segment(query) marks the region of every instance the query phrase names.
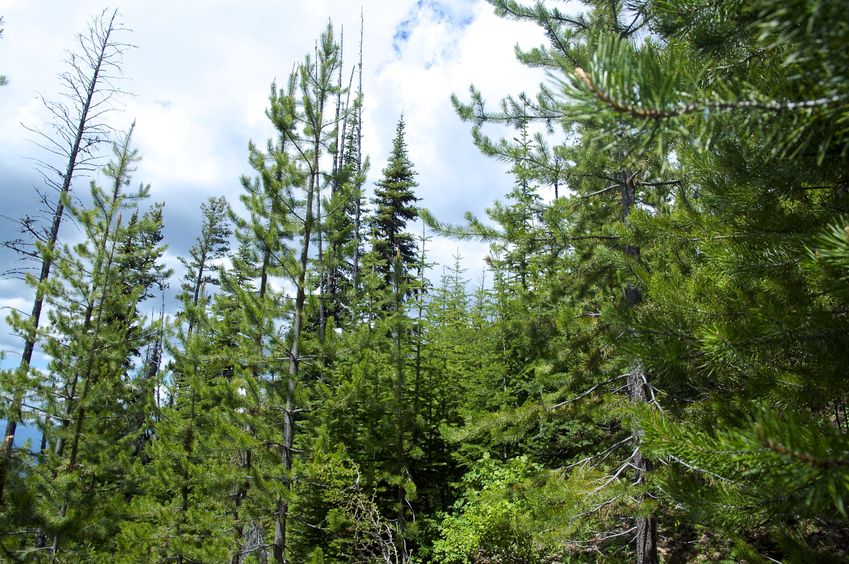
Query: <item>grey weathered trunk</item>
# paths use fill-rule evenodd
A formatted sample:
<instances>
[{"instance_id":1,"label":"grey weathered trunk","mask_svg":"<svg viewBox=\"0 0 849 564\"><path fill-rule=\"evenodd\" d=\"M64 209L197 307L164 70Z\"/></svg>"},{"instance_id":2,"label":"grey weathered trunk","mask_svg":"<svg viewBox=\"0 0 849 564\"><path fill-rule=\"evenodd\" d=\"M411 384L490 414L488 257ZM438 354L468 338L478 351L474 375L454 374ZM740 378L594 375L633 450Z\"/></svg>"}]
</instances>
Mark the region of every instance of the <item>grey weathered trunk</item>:
<instances>
[{"instance_id":1,"label":"grey weathered trunk","mask_svg":"<svg viewBox=\"0 0 849 564\"><path fill-rule=\"evenodd\" d=\"M361 10L361 22L359 52L358 71L357 110L356 130L357 150L357 161L356 172L358 176L362 173L362 80L363 54L363 37L364 21L362 9ZM355 223L354 228L355 244L352 271L353 269L353 289L355 294L359 291L360 265L360 257L361 235L362 223L361 219L362 211L361 207L362 198L358 187L355 204Z\"/></svg>"},{"instance_id":2,"label":"grey weathered trunk","mask_svg":"<svg viewBox=\"0 0 849 564\"><path fill-rule=\"evenodd\" d=\"M636 517L637 534L635 551L636 561L639 564L654 564L658 561L657 554L657 520L654 515ZM648 403L648 378L642 363L638 362L629 374L627 382L630 402L635 403ZM631 211L636 202L635 183L635 175L625 171L619 171L621 205L621 217L623 222L627 223ZM635 483L639 484L643 483L650 468L649 461L644 458L639 448L642 437L642 430L635 424L632 441L635 448L635 453L632 463L635 470ZM629 308L636 307L642 300L641 290L629 282L623 289L625 305ZM625 254L635 260L639 260L640 248L627 244L624 249Z\"/></svg>"},{"instance_id":3,"label":"grey weathered trunk","mask_svg":"<svg viewBox=\"0 0 849 564\"><path fill-rule=\"evenodd\" d=\"M657 520L654 515L637 517L636 522L637 531L636 538L636 563L641 564L654 564L658 561L657 556ZM648 403L648 386L646 374L642 365L637 365L628 375L628 387L630 402L635 403ZM634 430L633 441L636 451L632 463L636 470L635 483L641 483L645 480L647 472L651 469L650 462L644 458L638 447L642 438L642 431L638 428Z\"/></svg>"}]
</instances>

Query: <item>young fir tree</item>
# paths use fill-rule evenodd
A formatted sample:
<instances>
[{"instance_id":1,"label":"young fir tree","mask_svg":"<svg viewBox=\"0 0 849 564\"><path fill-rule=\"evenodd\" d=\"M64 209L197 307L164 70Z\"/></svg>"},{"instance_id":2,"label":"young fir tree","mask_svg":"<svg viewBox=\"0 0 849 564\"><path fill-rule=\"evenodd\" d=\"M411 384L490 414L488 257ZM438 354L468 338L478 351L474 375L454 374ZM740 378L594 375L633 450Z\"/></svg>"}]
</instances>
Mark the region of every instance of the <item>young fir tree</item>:
<instances>
[{"instance_id":1,"label":"young fir tree","mask_svg":"<svg viewBox=\"0 0 849 564\"><path fill-rule=\"evenodd\" d=\"M408 560L419 531L406 529L419 510L417 506L418 492L412 476L417 460L424 456L416 432L422 369L422 318L416 324L410 319L408 297L412 292L410 279L402 274L403 267L397 255L393 260L394 268L392 286L388 288L373 261L381 260L371 251L364 257L360 291L352 304L352 319L361 321L346 327L332 342L335 355L326 386L321 384L314 418L318 427L325 430L341 444L362 473L363 488L375 494L375 523L383 523L385 518L392 518L395 524L379 538L393 538L393 550L403 562ZM420 279L414 283L417 290L423 288L424 256L418 256ZM424 308L424 291L415 291L417 302Z\"/></svg>"},{"instance_id":2,"label":"young fir tree","mask_svg":"<svg viewBox=\"0 0 849 564\"><path fill-rule=\"evenodd\" d=\"M358 284L359 266L363 235L363 190L369 166L368 158L363 159L360 153L359 133L361 129L358 116L363 98L358 95L352 108L346 110L347 118L345 123L343 145L331 195L324 203L325 215L322 228L326 235L327 249L322 260L327 281L323 293L327 318L333 318L335 327L340 327L351 322L352 309Z\"/></svg>"},{"instance_id":3,"label":"young fir tree","mask_svg":"<svg viewBox=\"0 0 849 564\"><path fill-rule=\"evenodd\" d=\"M321 396L328 397L315 418L321 428L327 428L333 437L338 437L362 472L366 485L378 494L377 507L381 514L396 516L395 549L402 558L410 557L404 527L412 516L410 503L415 497L415 488L410 476L410 437L415 416L411 411L409 376L417 374L417 363L411 362L412 326L408 313L408 299L418 284L411 276L419 261L412 235L403 230L408 219L415 217L416 211L411 205L416 199L412 192L414 172L406 152L402 120L399 124L389 165L384 170L385 179L378 184L375 216L369 220L372 227L372 250L360 260L355 256L352 282L358 293L349 303L351 324L344 326L341 336L324 343L325 350L333 349L333 359L322 379L330 378L330 387L319 386ZM356 231L361 211L353 200L354 221L350 224ZM359 144L351 137L346 150L353 156Z\"/></svg>"}]
</instances>

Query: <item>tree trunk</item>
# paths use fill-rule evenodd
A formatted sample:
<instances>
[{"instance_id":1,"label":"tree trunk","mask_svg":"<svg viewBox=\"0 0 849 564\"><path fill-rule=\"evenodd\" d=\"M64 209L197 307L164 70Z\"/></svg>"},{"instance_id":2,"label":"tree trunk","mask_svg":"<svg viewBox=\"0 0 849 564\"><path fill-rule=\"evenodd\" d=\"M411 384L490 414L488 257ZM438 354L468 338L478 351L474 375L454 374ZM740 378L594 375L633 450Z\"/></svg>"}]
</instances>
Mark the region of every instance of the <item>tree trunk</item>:
<instances>
[{"instance_id":1,"label":"tree trunk","mask_svg":"<svg viewBox=\"0 0 849 564\"><path fill-rule=\"evenodd\" d=\"M302 246L299 261L300 269L297 276L295 307L293 316L292 345L290 350L289 377L284 411L283 432L282 462L284 473L284 479L287 489L291 487L290 476L293 459L293 452L295 404L295 394L299 377L300 359L300 342L306 298L305 286L309 258L310 240L314 221L313 205L320 178L319 167L321 124L317 124L315 131L314 146L315 150L307 197ZM285 499L280 499L275 514L275 532L273 546L273 555L276 562L285 564L286 558L285 554L287 533L288 503ZM319 117L323 114L323 98L319 103Z\"/></svg>"},{"instance_id":2,"label":"tree trunk","mask_svg":"<svg viewBox=\"0 0 849 564\"><path fill-rule=\"evenodd\" d=\"M358 87L356 100L357 110L356 132L357 146L357 162L356 171L358 179L362 172L362 80L363 54L363 34L364 22L363 13L361 7L361 22L359 52L358 73ZM354 228L355 244L353 260L353 291L355 295L359 292L361 231L362 197L360 193L359 179L358 182L355 206L355 223Z\"/></svg>"},{"instance_id":3,"label":"tree trunk","mask_svg":"<svg viewBox=\"0 0 849 564\"><path fill-rule=\"evenodd\" d=\"M657 553L657 521L654 515L636 517L637 534L635 551L636 561L639 564L654 564L658 562ZM635 403L648 403L648 379L642 364L638 363L636 367L629 373L627 382L630 402ZM622 221L627 223L630 212L636 202L634 175L624 170L619 172ZM643 483L650 468L649 462L643 456L639 448L643 431L635 424L632 438L636 453L632 462L635 469L635 484ZM640 289L629 282L623 289L625 305L628 309L635 307L643 300ZM638 247L626 245L624 249L625 255L639 261L640 251Z\"/></svg>"}]
</instances>

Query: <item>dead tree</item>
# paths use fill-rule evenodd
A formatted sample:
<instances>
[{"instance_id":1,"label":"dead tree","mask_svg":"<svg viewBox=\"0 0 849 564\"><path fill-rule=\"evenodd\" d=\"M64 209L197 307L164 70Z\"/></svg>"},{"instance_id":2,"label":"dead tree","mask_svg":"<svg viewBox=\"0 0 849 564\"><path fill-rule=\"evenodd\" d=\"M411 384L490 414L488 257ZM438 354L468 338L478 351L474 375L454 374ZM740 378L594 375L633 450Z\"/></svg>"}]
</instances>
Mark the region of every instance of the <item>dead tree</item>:
<instances>
[{"instance_id":1,"label":"dead tree","mask_svg":"<svg viewBox=\"0 0 849 564\"><path fill-rule=\"evenodd\" d=\"M77 45L66 56L67 70L59 75L61 88L60 98L55 101L42 98L42 103L51 116L51 122L44 128L23 126L35 136L34 142L46 155L35 159L36 167L44 182L44 187L36 189L41 202L52 215L49 231L36 229L29 217L22 221L26 231L40 239L40 251L32 251L23 240L10 242L5 245L41 262L32 310L24 329L24 345L18 369L11 382L11 403L9 407L0 460L0 504L2 500L13 453L13 445L18 423L23 419L21 409L26 387L25 383L36 343L44 299L44 286L50 275L64 212L74 181L79 175L92 172L101 165L100 146L111 141L113 130L108 121L109 114L116 109L116 98L125 92L118 85L124 53L133 46L119 41L118 36L127 30L119 21L119 12L105 10L92 19L87 30L77 36Z\"/></svg>"}]
</instances>

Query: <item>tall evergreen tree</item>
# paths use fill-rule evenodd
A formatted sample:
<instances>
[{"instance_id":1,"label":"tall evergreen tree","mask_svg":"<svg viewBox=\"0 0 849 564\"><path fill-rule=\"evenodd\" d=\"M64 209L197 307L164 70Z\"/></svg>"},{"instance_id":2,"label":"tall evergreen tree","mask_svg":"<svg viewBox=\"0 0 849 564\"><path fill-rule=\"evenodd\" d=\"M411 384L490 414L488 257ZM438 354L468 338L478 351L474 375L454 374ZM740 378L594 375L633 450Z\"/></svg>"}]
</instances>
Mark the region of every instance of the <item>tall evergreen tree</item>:
<instances>
[{"instance_id":1,"label":"tall evergreen tree","mask_svg":"<svg viewBox=\"0 0 849 564\"><path fill-rule=\"evenodd\" d=\"M405 230L407 222L417 217L415 204L418 200L413 190L418 185L414 179L416 173L408 154L405 139L405 123L402 115L397 125L391 152L386 166L382 172L382 179L377 182L373 202L375 206L374 213L370 221L371 235L371 249L373 265L388 287L392 286L395 264L395 257L399 257L403 278L408 279L416 264L416 248L414 236Z\"/></svg>"},{"instance_id":2,"label":"tall evergreen tree","mask_svg":"<svg viewBox=\"0 0 849 564\"><path fill-rule=\"evenodd\" d=\"M35 128L30 130L38 136L36 143L49 153L62 159L61 164L49 164L48 160L38 161L47 186L57 192L55 201L44 193L41 197L53 211L50 229L44 233L32 230L29 218L24 220L24 231L34 234L39 242L47 246L45 251L26 252L20 242L11 242L9 246L41 262L32 310L17 373L14 378L18 383L11 391L11 404L5 414L6 423L0 458L0 504L2 502L17 426L21 419L21 403L25 394L27 376L35 349L44 301L43 285L47 285L59 241L60 229L74 179L81 173L96 170L100 162L99 146L108 141L110 130L105 118L114 108L114 98L122 92L115 84L124 52L130 47L118 38L124 29L119 20L118 10L104 11L92 19L89 29L78 36L80 51L70 54L69 69L59 76L65 90L66 100L58 102L41 100L54 119L50 134Z\"/></svg>"},{"instance_id":3,"label":"tall evergreen tree","mask_svg":"<svg viewBox=\"0 0 849 564\"><path fill-rule=\"evenodd\" d=\"M233 547L231 514L233 505L230 493L238 485L237 469L231 462L237 455L236 447L242 442L238 413L241 405L234 381L228 377L227 369L232 361L227 352L233 349L220 342L217 332L221 330L210 307L210 297L205 294L207 285L218 285L215 262L226 256L229 249L230 226L227 217L228 206L224 198L211 198L201 205L203 220L200 234L187 259L180 259L186 268L180 296L182 307L176 342L170 344L169 377L165 385L169 405L158 408L153 431L141 454L135 461L132 473L140 483L138 496L132 500L132 514L122 523L118 543L119 549L126 557L140 559L155 557L179 561L223 560L238 549Z\"/></svg>"},{"instance_id":4,"label":"tall evergreen tree","mask_svg":"<svg viewBox=\"0 0 849 564\"><path fill-rule=\"evenodd\" d=\"M44 334L45 350L51 359L47 373L32 383L28 404L39 406L57 426L44 426L48 451L40 451L36 467L23 466L16 474L24 480L15 486L17 500L29 500L31 516L14 524L36 526L40 532L22 544L25 550L44 547L45 540L51 542L50 553L54 559L61 553L77 556L93 549L109 551L116 525L125 511L120 499L133 496L134 483L126 480L127 460L134 450L139 426L137 414L150 409L146 395L138 393L136 367L141 347L158 339L159 329L147 326L137 308L157 282L161 284L167 273L161 265L161 214L158 207L143 215L134 214L125 222L123 213L134 212L140 200L147 196L149 187L142 185L136 192L126 192L136 158L128 134L122 145L115 145L115 161L103 170L113 183L107 192L92 182L90 210L68 203L68 210L82 228L86 239L73 247L62 246L53 282L45 289L45 298L50 307L50 323Z\"/></svg>"},{"instance_id":5,"label":"tall evergreen tree","mask_svg":"<svg viewBox=\"0 0 849 564\"><path fill-rule=\"evenodd\" d=\"M190 333L193 325L191 309L199 306L204 299L207 286L220 286L220 281L217 275L218 261L226 256L230 247L229 239L232 233L228 218L229 206L224 197L210 197L201 206L203 221L200 234L196 242L189 251L189 258L180 258L181 262L187 271L181 289L181 299L184 313L188 318L188 329Z\"/></svg>"},{"instance_id":6,"label":"tall evergreen tree","mask_svg":"<svg viewBox=\"0 0 849 564\"><path fill-rule=\"evenodd\" d=\"M239 520L258 532L270 523L273 530L272 557L279 562L286 561L292 530L297 530L290 517L290 505L294 496L296 420L305 400L303 387L310 374L302 369L303 357L311 354L314 339L321 343L323 335L309 329L308 321L322 309L308 296L312 283L323 289L324 270L320 261L315 261L317 234L322 228L319 203L322 192L333 182L332 170L326 170L325 148L337 137L337 122L331 111L337 88L334 82L342 59L330 23L319 41L315 56L308 55L294 71L284 91L273 85L267 114L278 133L263 152L251 144L251 163L259 177L242 181L247 193L243 198L250 217L237 219L237 236L242 245L236 265L242 279L258 279L258 287L247 289L233 277L225 277L225 289L242 307L241 334L242 366L238 369L246 383L246 392L254 403L246 430L263 446L273 444L273 448L245 452L244 471L263 472L262 480L246 481L237 496L249 505L245 509L252 521ZM273 278L285 278L295 294L289 298L272 285ZM267 543L251 541L241 552L264 554Z\"/></svg>"}]
</instances>

